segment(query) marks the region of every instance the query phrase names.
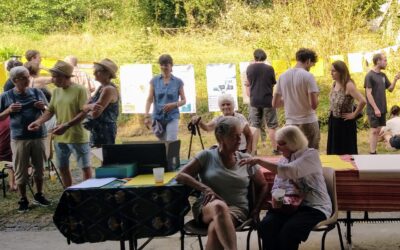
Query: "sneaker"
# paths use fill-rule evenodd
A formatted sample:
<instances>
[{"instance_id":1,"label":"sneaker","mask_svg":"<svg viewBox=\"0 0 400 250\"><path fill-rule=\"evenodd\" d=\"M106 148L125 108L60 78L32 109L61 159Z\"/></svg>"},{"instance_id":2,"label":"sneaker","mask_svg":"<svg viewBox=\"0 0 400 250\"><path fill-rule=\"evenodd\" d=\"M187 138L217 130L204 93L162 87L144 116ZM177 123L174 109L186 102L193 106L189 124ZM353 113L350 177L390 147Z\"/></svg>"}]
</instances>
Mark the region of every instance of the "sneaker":
<instances>
[{"instance_id":1,"label":"sneaker","mask_svg":"<svg viewBox=\"0 0 400 250\"><path fill-rule=\"evenodd\" d=\"M29 209L29 203L27 199L28 198L21 198L19 202L18 203L19 205L18 212L21 213L27 212Z\"/></svg>"},{"instance_id":2,"label":"sneaker","mask_svg":"<svg viewBox=\"0 0 400 250\"><path fill-rule=\"evenodd\" d=\"M34 198L33 203L41 206L48 206L52 203L44 197L42 193L36 193L34 196Z\"/></svg>"}]
</instances>

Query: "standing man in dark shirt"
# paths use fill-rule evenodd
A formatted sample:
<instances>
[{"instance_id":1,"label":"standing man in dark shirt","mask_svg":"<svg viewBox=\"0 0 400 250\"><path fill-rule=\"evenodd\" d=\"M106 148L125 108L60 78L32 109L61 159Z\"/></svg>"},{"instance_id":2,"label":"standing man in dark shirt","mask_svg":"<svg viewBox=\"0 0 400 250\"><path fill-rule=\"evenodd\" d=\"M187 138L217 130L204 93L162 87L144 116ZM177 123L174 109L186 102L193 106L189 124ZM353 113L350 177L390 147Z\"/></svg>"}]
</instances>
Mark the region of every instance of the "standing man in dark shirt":
<instances>
[{"instance_id":1,"label":"standing man in dark shirt","mask_svg":"<svg viewBox=\"0 0 400 250\"><path fill-rule=\"evenodd\" d=\"M376 150L377 144L378 139L381 128L386 125L387 102L386 101L386 89L391 92L394 90L397 81L400 77L399 72L394 79L392 84L385 74L380 71L385 69L387 65L387 61L386 56L381 53L378 53L373 56L374 67L369 71L365 77L364 88L366 89L367 109L368 120L370 125L370 132L369 136L370 144L370 154L376 154Z\"/></svg>"},{"instance_id":2,"label":"standing man in dark shirt","mask_svg":"<svg viewBox=\"0 0 400 250\"><path fill-rule=\"evenodd\" d=\"M276 83L274 68L265 63L267 56L264 50L260 49L256 49L253 54L255 62L248 66L246 73L247 77L246 88L247 86L250 99L250 110L249 117L250 125L254 127L260 128L265 119L268 130L268 134L270 138L274 154L278 154L275 136L275 132L278 125L278 121L276 111L276 109L272 107L273 87Z\"/></svg>"}]
</instances>

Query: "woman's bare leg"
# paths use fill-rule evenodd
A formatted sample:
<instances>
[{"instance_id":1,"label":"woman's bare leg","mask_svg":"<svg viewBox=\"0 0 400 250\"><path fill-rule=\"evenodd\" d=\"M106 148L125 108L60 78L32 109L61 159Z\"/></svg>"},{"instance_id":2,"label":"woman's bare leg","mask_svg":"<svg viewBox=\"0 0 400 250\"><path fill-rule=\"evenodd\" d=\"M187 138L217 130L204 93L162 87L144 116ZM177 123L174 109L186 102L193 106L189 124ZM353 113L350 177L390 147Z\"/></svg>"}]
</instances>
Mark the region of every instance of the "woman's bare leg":
<instances>
[{"instance_id":1,"label":"woman's bare leg","mask_svg":"<svg viewBox=\"0 0 400 250\"><path fill-rule=\"evenodd\" d=\"M206 250L211 249L219 250L223 250L224 248L218 238L215 227L215 223L213 220L208 226L208 233L207 235L208 239L206 245Z\"/></svg>"},{"instance_id":2,"label":"woman's bare leg","mask_svg":"<svg viewBox=\"0 0 400 250\"><path fill-rule=\"evenodd\" d=\"M228 207L224 201L218 200L214 200L202 208L203 220L207 225L214 221L214 225L216 235L218 240L225 250L237 250L236 233L234 225ZM215 244L213 242L209 244ZM213 238L210 239L213 240Z\"/></svg>"}]
</instances>

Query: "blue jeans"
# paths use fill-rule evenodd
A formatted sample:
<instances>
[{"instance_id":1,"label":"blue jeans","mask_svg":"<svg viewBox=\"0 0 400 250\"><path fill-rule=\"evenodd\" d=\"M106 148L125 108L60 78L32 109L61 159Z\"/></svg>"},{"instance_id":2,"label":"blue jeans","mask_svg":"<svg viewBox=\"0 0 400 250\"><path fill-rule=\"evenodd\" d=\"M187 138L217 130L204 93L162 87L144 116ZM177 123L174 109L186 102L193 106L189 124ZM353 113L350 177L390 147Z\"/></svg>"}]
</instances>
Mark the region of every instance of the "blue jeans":
<instances>
[{"instance_id":1,"label":"blue jeans","mask_svg":"<svg viewBox=\"0 0 400 250\"><path fill-rule=\"evenodd\" d=\"M90 167L91 163L90 162L90 148L89 143L61 143L55 142L54 145L56 153L56 163L58 167L58 168L62 168L69 167L69 159L71 155L71 152L76 157L77 165L77 166L81 168L85 168Z\"/></svg>"}]
</instances>

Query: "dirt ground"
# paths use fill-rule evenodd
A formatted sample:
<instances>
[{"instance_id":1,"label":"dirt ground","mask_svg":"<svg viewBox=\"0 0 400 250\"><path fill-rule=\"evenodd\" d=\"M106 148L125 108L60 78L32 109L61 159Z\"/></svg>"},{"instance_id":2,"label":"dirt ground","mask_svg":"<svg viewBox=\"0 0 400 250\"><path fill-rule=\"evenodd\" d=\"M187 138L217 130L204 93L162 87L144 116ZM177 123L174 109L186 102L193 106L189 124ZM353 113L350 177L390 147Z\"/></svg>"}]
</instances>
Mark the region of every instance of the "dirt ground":
<instances>
[{"instance_id":1,"label":"dirt ground","mask_svg":"<svg viewBox=\"0 0 400 250\"><path fill-rule=\"evenodd\" d=\"M119 249L119 242L86 243L78 245L73 243L69 246L63 235L59 233L51 222L46 221L47 226L42 227L31 225L26 232L27 227L14 228L10 227L0 233L1 250L17 250L21 249L40 250L48 249L67 250L77 249L78 250L100 250ZM374 224L368 223L357 223L352 226L353 244L351 247L346 244L346 249L365 250L393 250L400 249L400 222L390 223L387 222ZM169 237L157 238L154 239L144 248L150 250L159 250L180 249L179 233ZM322 233L316 232L312 232L307 242L301 244L300 250L316 250L320 248ZM326 243L326 249L334 250L339 249L339 239L336 229L327 234ZM185 249L200 249L196 238L192 237L188 237L185 241ZM238 249L245 249L246 233L238 233ZM372 216L389 217L399 217L400 213L382 213L378 214L371 214ZM257 249L256 237L253 232L251 243L251 249ZM341 223L343 238L345 235L345 226ZM144 239L140 239L139 244L143 243ZM203 239L203 244L206 240L207 239Z\"/></svg>"}]
</instances>

